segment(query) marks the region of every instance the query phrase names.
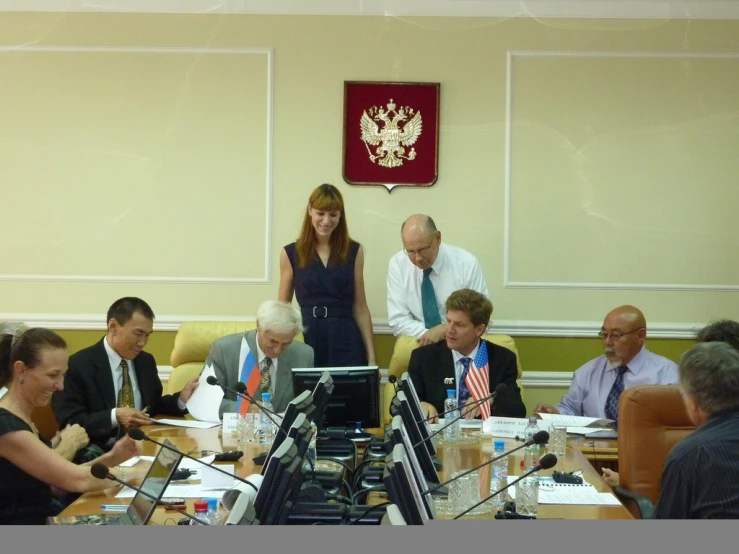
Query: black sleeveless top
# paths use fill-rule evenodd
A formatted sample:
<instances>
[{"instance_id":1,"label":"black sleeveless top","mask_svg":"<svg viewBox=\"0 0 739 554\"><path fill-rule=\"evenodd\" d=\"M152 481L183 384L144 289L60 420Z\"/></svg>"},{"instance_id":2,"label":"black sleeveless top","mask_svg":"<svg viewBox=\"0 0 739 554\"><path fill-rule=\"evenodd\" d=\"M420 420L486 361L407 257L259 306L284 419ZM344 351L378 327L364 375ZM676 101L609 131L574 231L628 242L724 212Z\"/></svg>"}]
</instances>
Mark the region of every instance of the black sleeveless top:
<instances>
[{"instance_id":1,"label":"black sleeveless top","mask_svg":"<svg viewBox=\"0 0 739 554\"><path fill-rule=\"evenodd\" d=\"M5 458L0 458L0 524L7 525L44 525L48 516L56 515L55 512L51 487L47 484L26 473ZM4 408L0 408L0 437L8 433L19 431L35 431L23 420ZM39 437L43 443L51 448L51 442Z\"/></svg>"}]
</instances>

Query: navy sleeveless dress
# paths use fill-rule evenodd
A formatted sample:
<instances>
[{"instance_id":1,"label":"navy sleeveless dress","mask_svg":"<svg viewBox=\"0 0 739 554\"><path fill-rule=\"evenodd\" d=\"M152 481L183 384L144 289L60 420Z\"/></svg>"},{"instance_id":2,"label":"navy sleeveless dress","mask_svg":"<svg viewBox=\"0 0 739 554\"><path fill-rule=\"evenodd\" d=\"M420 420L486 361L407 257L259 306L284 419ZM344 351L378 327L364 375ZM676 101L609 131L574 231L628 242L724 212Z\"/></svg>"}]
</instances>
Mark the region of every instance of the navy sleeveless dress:
<instances>
[{"instance_id":1,"label":"navy sleeveless dress","mask_svg":"<svg viewBox=\"0 0 739 554\"><path fill-rule=\"evenodd\" d=\"M316 252L313 262L306 268L299 268L295 242L284 247L292 267L294 291L303 316L303 324L306 329L304 336L305 343L314 349L314 367L332 367L363 366L367 365L367 355L360 331L353 314L353 308L355 288L354 275L355 260L360 247L359 243L351 241L349 258L346 263L335 265L331 260L326 267Z\"/></svg>"}]
</instances>

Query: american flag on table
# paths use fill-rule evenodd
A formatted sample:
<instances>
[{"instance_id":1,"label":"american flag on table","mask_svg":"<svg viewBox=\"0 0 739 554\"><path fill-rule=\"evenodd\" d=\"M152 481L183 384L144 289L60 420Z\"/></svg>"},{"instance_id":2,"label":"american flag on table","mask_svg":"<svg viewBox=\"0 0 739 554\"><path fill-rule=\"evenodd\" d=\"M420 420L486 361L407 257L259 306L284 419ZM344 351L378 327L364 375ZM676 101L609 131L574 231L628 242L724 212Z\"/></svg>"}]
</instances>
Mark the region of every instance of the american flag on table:
<instances>
[{"instance_id":1,"label":"american flag on table","mask_svg":"<svg viewBox=\"0 0 739 554\"><path fill-rule=\"evenodd\" d=\"M489 366L486 342L483 340L471 365L465 380L469 391L472 397L477 401L481 400L490 394L489 383ZM490 417L490 400L480 403L479 410L483 421Z\"/></svg>"}]
</instances>

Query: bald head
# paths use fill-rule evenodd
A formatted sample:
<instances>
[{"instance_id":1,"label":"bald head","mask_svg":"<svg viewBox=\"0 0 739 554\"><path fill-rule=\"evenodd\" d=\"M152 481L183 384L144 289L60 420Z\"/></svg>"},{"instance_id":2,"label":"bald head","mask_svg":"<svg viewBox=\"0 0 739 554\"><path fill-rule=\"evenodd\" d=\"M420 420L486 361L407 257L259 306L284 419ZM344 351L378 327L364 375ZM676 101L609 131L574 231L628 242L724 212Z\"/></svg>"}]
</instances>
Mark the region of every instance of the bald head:
<instances>
[{"instance_id":1,"label":"bald head","mask_svg":"<svg viewBox=\"0 0 739 554\"><path fill-rule=\"evenodd\" d=\"M604 352L612 366L627 365L641 350L646 337L646 321L643 313L633 305L625 305L616 308L608 313L603 323L601 334L604 338Z\"/></svg>"},{"instance_id":2,"label":"bald head","mask_svg":"<svg viewBox=\"0 0 739 554\"><path fill-rule=\"evenodd\" d=\"M435 224L432 218L426 215L420 214L416 214L409 217L403 224L401 228L401 238L404 249L410 260L419 269L424 270L432 266L437 257L441 240L441 234L437 229Z\"/></svg>"}]
</instances>

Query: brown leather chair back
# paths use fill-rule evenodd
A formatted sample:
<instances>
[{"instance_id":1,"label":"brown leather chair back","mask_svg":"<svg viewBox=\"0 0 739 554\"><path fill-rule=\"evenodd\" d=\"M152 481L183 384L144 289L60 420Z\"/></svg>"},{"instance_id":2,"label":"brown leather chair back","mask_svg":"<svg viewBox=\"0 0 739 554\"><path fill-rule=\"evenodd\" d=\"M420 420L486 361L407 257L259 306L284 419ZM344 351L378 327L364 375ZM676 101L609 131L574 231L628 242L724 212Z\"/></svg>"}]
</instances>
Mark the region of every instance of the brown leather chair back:
<instances>
[{"instance_id":1,"label":"brown leather chair back","mask_svg":"<svg viewBox=\"0 0 739 554\"><path fill-rule=\"evenodd\" d=\"M645 495L656 505L660 490L660 483L665 462L670 451L677 443L695 430L695 426L688 417L679 388L675 385L644 385L630 388L623 392L619 400L618 458L620 485L635 493ZM635 506L629 501L625 506L638 518L639 513Z\"/></svg>"},{"instance_id":2,"label":"brown leather chair back","mask_svg":"<svg viewBox=\"0 0 739 554\"><path fill-rule=\"evenodd\" d=\"M55 416L50 404L46 406L35 408L32 413L32 421L37 428L41 436L49 440L51 440L59 429Z\"/></svg>"}]
</instances>

